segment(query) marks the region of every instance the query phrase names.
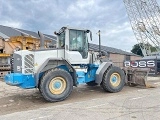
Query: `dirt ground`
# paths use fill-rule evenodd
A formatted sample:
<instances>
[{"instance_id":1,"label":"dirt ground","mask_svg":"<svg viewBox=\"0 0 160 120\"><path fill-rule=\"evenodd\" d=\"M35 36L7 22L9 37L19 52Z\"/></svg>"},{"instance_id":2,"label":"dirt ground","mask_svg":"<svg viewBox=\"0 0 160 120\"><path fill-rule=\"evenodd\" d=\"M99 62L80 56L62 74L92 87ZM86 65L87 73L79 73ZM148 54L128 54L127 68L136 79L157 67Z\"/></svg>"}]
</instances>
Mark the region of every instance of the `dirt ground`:
<instances>
[{"instance_id":1,"label":"dirt ground","mask_svg":"<svg viewBox=\"0 0 160 120\"><path fill-rule=\"evenodd\" d=\"M44 99L39 92L39 90L37 89L22 89L15 86L10 86L4 83L3 79L0 79L0 115L8 114L16 112L21 111L31 110L39 108L44 108L49 106L53 106L63 104L75 102L84 100L88 99L87 95L90 98L94 98L96 93L96 96L100 96L104 94L106 93L100 88L102 87L88 87L87 89L86 85L76 88L75 88L69 98L64 101L60 102L50 103L44 100ZM86 91L88 92L85 92ZM102 94L99 94L100 93Z\"/></svg>"},{"instance_id":2,"label":"dirt ground","mask_svg":"<svg viewBox=\"0 0 160 120\"><path fill-rule=\"evenodd\" d=\"M62 105L60 104L65 104L82 101L91 99L98 98L106 96L108 97L114 94L112 94L104 92L102 88L98 86L94 87L88 87L87 85L83 85L74 89L72 93L69 97L69 98L61 102L50 103L44 100L40 93L38 89L22 89L15 86L10 86L5 84L3 80L4 79L0 79L0 115L3 115L21 111L33 110L34 109L43 108L51 106ZM140 88L133 87L135 88L131 87L125 86L121 93L115 93L118 94L123 94L128 92L135 91ZM155 85L158 86L160 85L160 81L152 83ZM142 89L144 89L143 87Z\"/></svg>"}]
</instances>

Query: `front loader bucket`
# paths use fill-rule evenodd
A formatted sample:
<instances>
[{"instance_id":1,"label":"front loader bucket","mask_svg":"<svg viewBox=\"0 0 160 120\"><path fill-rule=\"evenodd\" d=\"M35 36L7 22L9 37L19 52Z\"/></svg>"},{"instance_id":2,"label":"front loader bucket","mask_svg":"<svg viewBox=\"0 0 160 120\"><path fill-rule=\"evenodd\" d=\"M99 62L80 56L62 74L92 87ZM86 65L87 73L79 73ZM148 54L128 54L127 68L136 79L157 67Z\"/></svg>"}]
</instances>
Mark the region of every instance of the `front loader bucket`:
<instances>
[{"instance_id":1,"label":"front loader bucket","mask_svg":"<svg viewBox=\"0 0 160 120\"><path fill-rule=\"evenodd\" d=\"M125 68L124 70L126 74L126 83L130 86L137 86L138 85L147 87L147 84L146 83L148 75L149 69L143 68L139 69L135 68Z\"/></svg>"}]
</instances>

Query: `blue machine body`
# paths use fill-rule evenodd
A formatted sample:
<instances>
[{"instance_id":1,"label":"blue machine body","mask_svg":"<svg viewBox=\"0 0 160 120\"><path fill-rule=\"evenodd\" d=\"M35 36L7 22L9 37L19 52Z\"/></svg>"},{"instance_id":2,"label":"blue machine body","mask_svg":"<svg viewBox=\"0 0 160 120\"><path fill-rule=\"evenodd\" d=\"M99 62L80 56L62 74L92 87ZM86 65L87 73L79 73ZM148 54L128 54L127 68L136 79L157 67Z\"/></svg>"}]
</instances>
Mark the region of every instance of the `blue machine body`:
<instances>
[{"instance_id":1,"label":"blue machine body","mask_svg":"<svg viewBox=\"0 0 160 120\"><path fill-rule=\"evenodd\" d=\"M13 86L17 86L21 88L27 89L36 88L37 85L36 84L35 75L34 74L30 74L14 73L9 73L11 74L7 74L4 79L6 83ZM99 65L90 64L88 65L79 65L84 67L88 70L86 71L78 71L76 72L77 76L77 84L81 84L86 83L93 81L95 81L96 77L96 72L99 66ZM66 66L64 65L56 67L59 68L60 68L65 70L69 72ZM40 76L42 76L41 74ZM40 77L39 78L40 80Z\"/></svg>"},{"instance_id":2,"label":"blue machine body","mask_svg":"<svg viewBox=\"0 0 160 120\"><path fill-rule=\"evenodd\" d=\"M13 86L17 86L25 89L34 88L35 88L35 84L36 86L34 76L35 75L31 74L27 75L19 73L9 73L11 74L7 74L4 79L6 83Z\"/></svg>"}]
</instances>

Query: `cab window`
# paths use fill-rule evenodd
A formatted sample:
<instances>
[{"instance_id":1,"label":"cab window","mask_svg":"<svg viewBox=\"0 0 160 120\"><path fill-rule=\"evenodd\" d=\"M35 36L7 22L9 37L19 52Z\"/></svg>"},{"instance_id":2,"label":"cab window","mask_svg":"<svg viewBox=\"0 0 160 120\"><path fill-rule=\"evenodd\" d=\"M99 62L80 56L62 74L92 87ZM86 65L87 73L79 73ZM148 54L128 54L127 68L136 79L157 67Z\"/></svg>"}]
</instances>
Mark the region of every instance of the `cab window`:
<instances>
[{"instance_id":1,"label":"cab window","mask_svg":"<svg viewBox=\"0 0 160 120\"><path fill-rule=\"evenodd\" d=\"M87 38L86 33L85 31L77 30L70 30L69 34L70 38L69 36L69 43L70 41L69 46L69 50L72 51L79 51L83 58L87 58L88 54L88 42Z\"/></svg>"},{"instance_id":2,"label":"cab window","mask_svg":"<svg viewBox=\"0 0 160 120\"><path fill-rule=\"evenodd\" d=\"M59 44L60 48L64 48L65 44L65 32L64 32L60 34L59 37Z\"/></svg>"}]
</instances>

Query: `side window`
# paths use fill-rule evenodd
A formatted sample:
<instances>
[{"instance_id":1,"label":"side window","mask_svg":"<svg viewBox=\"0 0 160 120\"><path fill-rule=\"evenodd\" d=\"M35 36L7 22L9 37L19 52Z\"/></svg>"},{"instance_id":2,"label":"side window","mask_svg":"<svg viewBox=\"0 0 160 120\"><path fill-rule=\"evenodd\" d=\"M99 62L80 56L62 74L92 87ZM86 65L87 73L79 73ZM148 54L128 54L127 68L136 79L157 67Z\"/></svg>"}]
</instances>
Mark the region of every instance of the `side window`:
<instances>
[{"instance_id":1,"label":"side window","mask_svg":"<svg viewBox=\"0 0 160 120\"><path fill-rule=\"evenodd\" d=\"M59 44L60 48L64 48L65 44L65 32L64 32L60 34L59 39Z\"/></svg>"}]
</instances>

